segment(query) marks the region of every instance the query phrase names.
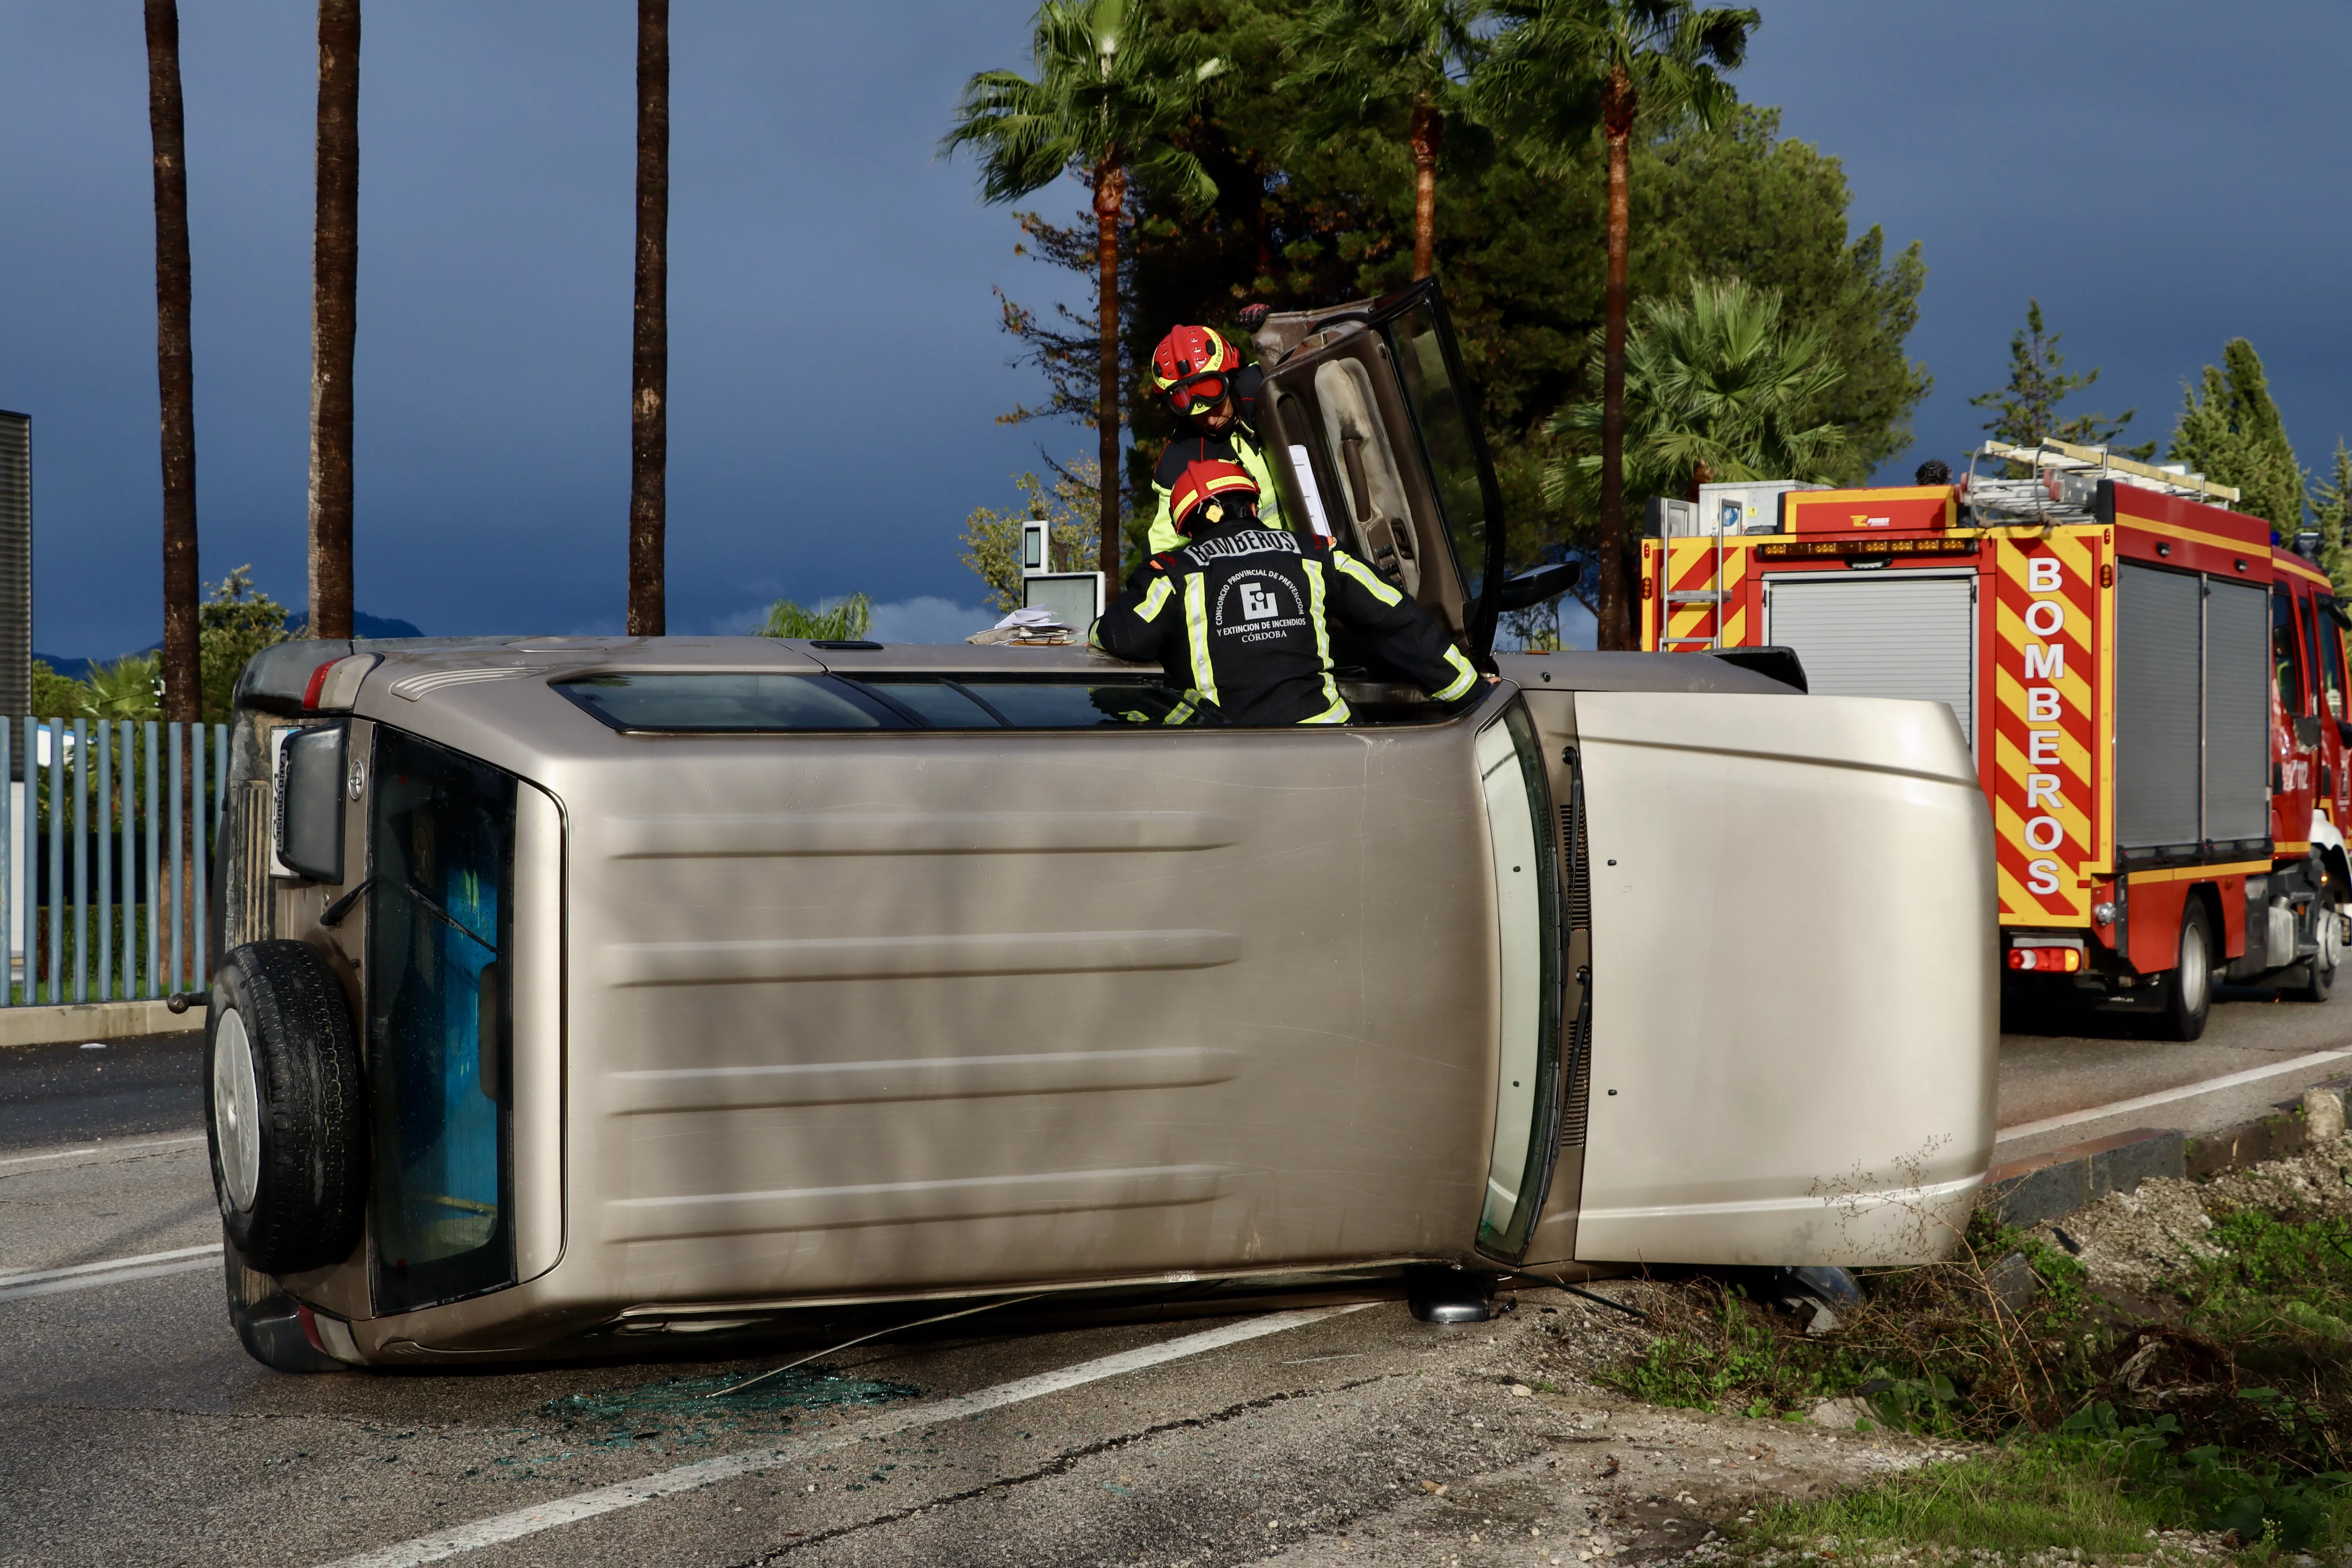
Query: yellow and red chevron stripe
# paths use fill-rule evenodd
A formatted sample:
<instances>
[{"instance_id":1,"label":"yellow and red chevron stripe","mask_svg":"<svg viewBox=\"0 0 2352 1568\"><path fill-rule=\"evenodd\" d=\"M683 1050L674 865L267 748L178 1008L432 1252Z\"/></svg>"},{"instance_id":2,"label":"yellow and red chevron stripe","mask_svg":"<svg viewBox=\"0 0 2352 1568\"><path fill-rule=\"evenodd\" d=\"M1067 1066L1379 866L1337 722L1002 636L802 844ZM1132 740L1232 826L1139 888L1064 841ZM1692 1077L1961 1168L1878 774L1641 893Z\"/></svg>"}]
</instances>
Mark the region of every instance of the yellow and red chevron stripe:
<instances>
[{"instance_id":1,"label":"yellow and red chevron stripe","mask_svg":"<svg viewBox=\"0 0 2352 1568\"><path fill-rule=\"evenodd\" d=\"M1668 651L1679 651L1717 642L1725 647L1743 646L1747 640L1748 583L1753 553L1743 540L1726 538L1720 553L1721 581L1717 580L1718 556L1716 541L1706 536L1664 540L1665 565L1662 583L1664 646ZM1710 596L1720 589L1720 602ZM1679 599L1677 595L1710 595Z\"/></svg>"},{"instance_id":2,"label":"yellow and red chevron stripe","mask_svg":"<svg viewBox=\"0 0 2352 1568\"><path fill-rule=\"evenodd\" d=\"M2107 760L2100 752L2098 581L2105 549L2096 531L2061 529L2044 537L2007 542L1994 552L1990 768L2002 920L2059 925L2088 923L2088 869L2102 864L2095 807Z\"/></svg>"}]
</instances>

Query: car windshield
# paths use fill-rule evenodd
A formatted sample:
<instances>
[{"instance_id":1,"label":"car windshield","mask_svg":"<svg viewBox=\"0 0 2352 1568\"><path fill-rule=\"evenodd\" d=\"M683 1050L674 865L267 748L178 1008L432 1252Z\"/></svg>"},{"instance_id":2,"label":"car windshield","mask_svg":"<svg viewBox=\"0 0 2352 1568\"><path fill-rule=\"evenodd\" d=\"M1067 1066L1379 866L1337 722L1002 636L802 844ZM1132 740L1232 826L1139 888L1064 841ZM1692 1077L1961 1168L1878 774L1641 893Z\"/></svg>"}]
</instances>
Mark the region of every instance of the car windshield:
<instances>
[{"instance_id":1,"label":"car windshield","mask_svg":"<svg viewBox=\"0 0 2352 1568\"><path fill-rule=\"evenodd\" d=\"M616 730L666 732L796 732L892 730L1061 730L1165 724L1181 699L1165 684L1145 676L1053 680L990 679L955 679L938 675L881 676L864 680L827 675L678 673L597 675L555 683L565 696Z\"/></svg>"}]
</instances>

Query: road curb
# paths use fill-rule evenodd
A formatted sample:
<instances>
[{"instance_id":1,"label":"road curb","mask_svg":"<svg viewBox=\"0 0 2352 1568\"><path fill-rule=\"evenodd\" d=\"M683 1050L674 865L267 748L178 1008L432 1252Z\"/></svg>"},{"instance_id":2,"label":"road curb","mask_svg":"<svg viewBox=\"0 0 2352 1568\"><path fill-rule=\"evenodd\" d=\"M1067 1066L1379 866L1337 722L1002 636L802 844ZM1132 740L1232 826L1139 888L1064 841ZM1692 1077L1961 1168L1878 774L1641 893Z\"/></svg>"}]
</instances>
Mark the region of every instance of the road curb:
<instances>
[{"instance_id":1,"label":"road curb","mask_svg":"<svg viewBox=\"0 0 2352 1568\"><path fill-rule=\"evenodd\" d=\"M99 1002L59 1005L0 1008L0 1048L182 1034L203 1030L206 1014L197 1007L174 1015L162 1000Z\"/></svg>"},{"instance_id":2,"label":"road curb","mask_svg":"<svg viewBox=\"0 0 2352 1568\"><path fill-rule=\"evenodd\" d=\"M2063 1217L2112 1193L2129 1193L2151 1176L2202 1178L2300 1153L2305 1148L2305 1120L2300 1101L2282 1102L2267 1114L2193 1139L2179 1130L2136 1129L1992 1166L1987 1173L1979 1205L2005 1225L2030 1226ZM2347 1079L2336 1079L2317 1087L2343 1095Z\"/></svg>"}]
</instances>

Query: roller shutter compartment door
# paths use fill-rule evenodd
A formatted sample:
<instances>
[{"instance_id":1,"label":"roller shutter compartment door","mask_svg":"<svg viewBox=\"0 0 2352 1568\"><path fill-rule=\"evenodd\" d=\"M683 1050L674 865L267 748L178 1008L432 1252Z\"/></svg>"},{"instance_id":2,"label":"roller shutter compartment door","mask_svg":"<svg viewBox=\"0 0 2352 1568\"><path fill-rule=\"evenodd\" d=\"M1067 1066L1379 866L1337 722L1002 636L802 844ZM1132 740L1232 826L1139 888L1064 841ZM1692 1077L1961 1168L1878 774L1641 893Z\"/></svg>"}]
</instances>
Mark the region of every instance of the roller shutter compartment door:
<instances>
[{"instance_id":1,"label":"roller shutter compartment door","mask_svg":"<svg viewBox=\"0 0 2352 1568\"><path fill-rule=\"evenodd\" d=\"M2125 849L2193 846L2200 840L2200 718L2202 674L2202 579L2195 575L2124 563L2118 568L2116 672L2116 842ZM2263 678L2267 632L2266 605L2261 589L2252 589L2257 620L2256 681Z\"/></svg>"},{"instance_id":2,"label":"roller shutter compartment door","mask_svg":"<svg viewBox=\"0 0 2352 1568\"><path fill-rule=\"evenodd\" d=\"M1949 706L1971 748L1974 744L1975 578L1877 572L1818 580L1779 579L1767 583L1767 641L1797 650L1812 694L1935 700Z\"/></svg>"},{"instance_id":3,"label":"roller shutter compartment door","mask_svg":"<svg viewBox=\"0 0 2352 1568\"><path fill-rule=\"evenodd\" d=\"M2269 835L2268 787L2271 669L2267 593L2259 585L2213 580L2205 608L2204 705L2206 717L2204 769L2205 838L2219 841L2263 838Z\"/></svg>"}]
</instances>

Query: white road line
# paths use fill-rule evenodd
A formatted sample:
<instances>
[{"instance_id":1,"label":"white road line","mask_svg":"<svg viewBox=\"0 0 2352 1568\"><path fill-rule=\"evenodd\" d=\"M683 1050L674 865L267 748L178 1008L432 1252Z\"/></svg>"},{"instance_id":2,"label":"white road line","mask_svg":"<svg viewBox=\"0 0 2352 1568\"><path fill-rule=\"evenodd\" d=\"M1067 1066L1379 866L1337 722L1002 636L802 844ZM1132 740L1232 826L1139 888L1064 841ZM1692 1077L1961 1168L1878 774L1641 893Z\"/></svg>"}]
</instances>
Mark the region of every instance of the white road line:
<instances>
[{"instance_id":1,"label":"white road line","mask_svg":"<svg viewBox=\"0 0 2352 1568\"><path fill-rule=\"evenodd\" d=\"M223 1243L207 1244L141 1255L134 1255L80 1265L44 1269L0 1270L0 1289L44 1280L83 1275L196 1257L217 1257L223 1249Z\"/></svg>"},{"instance_id":2,"label":"white road line","mask_svg":"<svg viewBox=\"0 0 2352 1568\"><path fill-rule=\"evenodd\" d=\"M338 1560L327 1568L411 1568L681 1492L782 1467L830 1451L940 1422L959 1419L1362 1310L1371 1302L1271 1314L980 1390L972 1394L902 1408L775 1447L709 1459L499 1515Z\"/></svg>"},{"instance_id":3,"label":"white road line","mask_svg":"<svg viewBox=\"0 0 2352 1568\"><path fill-rule=\"evenodd\" d=\"M0 1166L31 1163L86 1155L113 1153L137 1150L165 1148L205 1142L205 1135L201 1133L189 1136L129 1143L101 1144L74 1148L40 1154L0 1159Z\"/></svg>"},{"instance_id":4,"label":"white road line","mask_svg":"<svg viewBox=\"0 0 2352 1568\"><path fill-rule=\"evenodd\" d=\"M2352 1049L2338 1049L2314 1053L2256 1068L2226 1075L2169 1089L1998 1130L1997 1142L2021 1139L2090 1121L2129 1113L2208 1093L2258 1081L2352 1057Z\"/></svg>"},{"instance_id":5,"label":"white road line","mask_svg":"<svg viewBox=\"0 0 2352 1568\"><path fill-rule=\"evenodd\" d=\"M0 1303L32 1298L85 1290L128 1281L220 1268L216 1260L218 1247L212 1249L215 1256L151 1265L91 1275L13 1286L0 1285Z\"/></svg>"}]
</instances>

